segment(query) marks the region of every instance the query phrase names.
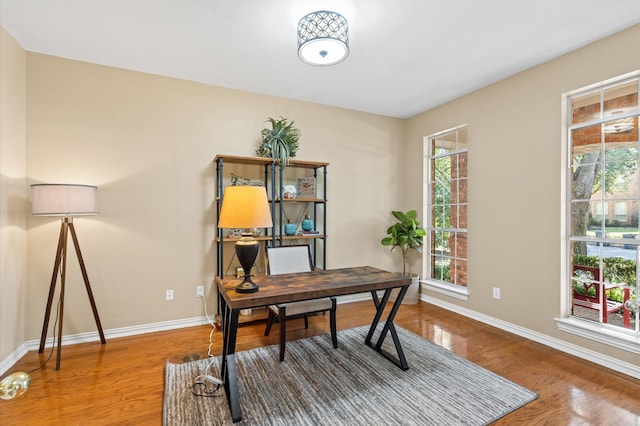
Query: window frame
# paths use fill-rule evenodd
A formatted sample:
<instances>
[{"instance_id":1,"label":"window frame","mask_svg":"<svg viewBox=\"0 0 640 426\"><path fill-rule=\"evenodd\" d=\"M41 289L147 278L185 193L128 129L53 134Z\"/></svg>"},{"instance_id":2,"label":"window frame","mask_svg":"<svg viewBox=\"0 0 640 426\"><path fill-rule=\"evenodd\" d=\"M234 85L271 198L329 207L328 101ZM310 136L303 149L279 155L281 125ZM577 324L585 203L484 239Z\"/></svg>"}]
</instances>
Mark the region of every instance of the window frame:
<instances>
[{"instance_id":1,"label":"window frame","mask_svg":"<svg viewBox=\"0 0 640 426\"><path fill-rule=\"evenodd\" d=\"M431 268L431 238L432 232L435 228L432 224L433 210L431 181L432 171L432 160L437 157L442 157L442 155L432 155L431 148L433 140L455 132L463 130L467 131L468 138L468 124L463 124L427 136L423 138L423 146L424 150L423 159L423 168L424 172L423 181L423 217L425 217L425 227L427 231L427 235L425 239L425 248L423 251L423 270L422 275L424 278L422 283L425 289L441 294L463 300L467 300L469 296L468 284L464 286L431 278L432 273ZM466 174L467 202L466 204L468 208L468 183L469 179L468 172L468 140L465 149L457 149L448 153L448 157L462 153L467 153L467 176ZM468 243L468 228L447 228L448 231L453 231L466 234ZM468 266L468 254L466 260Z\"/></svg>"},{"instance_id":2,"label":"window frame","mask_svg":"<svg viewBox=\"0 0 640 426\"><path fill-rule=\"evenodd\" d=\"M561 278L560 317L555 319L557 325L560 330L627 351L640 354L640 333L635 332L635 328L630 329L585 319L572 315L572 255L571 248L572 242L583 241L578 237L572 236L571 218L572 186L571 178L572 164L572 142L570 134L575 129L583 126L601 124L612 120L606 117L572 125L571 102L573 98L596 92L604 92L607 88L636 80L640 86L640 70L630 73L562 94L561 100L562 108L562 138L561 205ZM630 115L640 117L640 107ZM604 220L608 215L607 208L603 208ZM634 245L640 250L640 242L629 242ZM638 278L640 267L636 264L636 278Z\"/></svg>"}]
</instances>

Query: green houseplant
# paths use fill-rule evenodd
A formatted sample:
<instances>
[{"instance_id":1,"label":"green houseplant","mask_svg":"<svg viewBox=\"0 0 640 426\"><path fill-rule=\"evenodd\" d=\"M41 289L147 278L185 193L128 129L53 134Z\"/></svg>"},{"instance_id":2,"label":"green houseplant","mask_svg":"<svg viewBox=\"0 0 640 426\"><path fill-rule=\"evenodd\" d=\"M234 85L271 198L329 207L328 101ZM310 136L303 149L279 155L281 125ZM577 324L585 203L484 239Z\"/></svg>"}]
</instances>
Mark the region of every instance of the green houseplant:
<instances>
[{"instance_id":1,"label":"green houseplant","mask_svg":"<svg viewBox=\"0 0 640 426\"><path fill-rule=\"evenodd\" d=\"M280 116L280 120L276 120L268 117L267 122L271 123L271 128L265 128L261 131L262 141L256 150L256 154L262 157L272 158L276 160L282 167L286 167L290 158L295 157L299 146L299 141L300 133L299 129L294 126L294 122Z\"/></svg>"},{"instance_id":2,"label":"green houseplant","mask_svg":"<svg viewBox=\"0 0 640 426\"><path fill-rule=\"evenodd\" d=\"M398 222L390 226L387 230L387 236L380 241L383 246L391 246L391 252L395 248L399 248L402 254L403 260L403 274L406 274L406 269L407 257L409 250L414 250L418 252L422 252L423 239L426 235L426 231L422 228L417 220L417 214L416 210L410 210L405 213L398 211L391 211L392 215L396 218Z\"/></svg>"}]
</instances>

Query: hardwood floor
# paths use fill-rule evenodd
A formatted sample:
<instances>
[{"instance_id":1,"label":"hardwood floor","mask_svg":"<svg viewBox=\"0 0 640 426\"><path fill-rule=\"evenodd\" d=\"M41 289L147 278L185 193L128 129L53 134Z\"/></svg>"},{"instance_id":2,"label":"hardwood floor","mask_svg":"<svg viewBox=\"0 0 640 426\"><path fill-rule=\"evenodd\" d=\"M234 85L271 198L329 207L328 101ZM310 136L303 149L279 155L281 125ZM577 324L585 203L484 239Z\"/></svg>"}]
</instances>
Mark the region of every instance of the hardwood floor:
<instances>
[{"instance_id":1,"label":"hardwood floor","mask_svg":"<svg viewBox=\"0 0 640 426\"><path fill-rule=\"evenodd\" d=\"M108 340L107 344L93 343L65 346L62 350L61 370L55 372L55 359L50 360L44 368L31 373L32 382L27 394L13 400L0 401L0 425L161 425L165 361L181 362L185 356L206 357L211 326L199 326L164 332ZM425 303L420 301L417 305L403 305L397 316L397 324L441 345L463 357L538 393L538 399L499 420L495 425L640 425L640 381ZM374 311L370 301L338 305L338 330L369 324ZM263 337L264 323L241 327L236 348L240 350L277 343L278 332ZM289 325L289 339L329 332L329 318L312 317L307 331L301 321ZM29 371L36 367L48 357L48 348L46 354L28 353L10 371ZM221 353L221 334L217 330L213 335L212 352L217 355Z\"/></svg>"}]
</instances>

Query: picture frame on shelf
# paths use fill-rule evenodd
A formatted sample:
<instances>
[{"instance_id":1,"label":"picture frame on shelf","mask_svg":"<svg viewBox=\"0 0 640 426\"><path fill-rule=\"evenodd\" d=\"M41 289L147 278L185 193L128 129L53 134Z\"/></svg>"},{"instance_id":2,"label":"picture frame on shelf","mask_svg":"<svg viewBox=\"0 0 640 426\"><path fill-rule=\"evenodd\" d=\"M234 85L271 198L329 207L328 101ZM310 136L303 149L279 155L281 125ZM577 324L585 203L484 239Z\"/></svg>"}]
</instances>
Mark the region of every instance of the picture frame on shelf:
<instances>
[{"instance_id":1,"label":"picture frame on shelf","mask_svg":"<svg viewBox=\"0 0 640 426\"><path fill-rule=\"evenodd\" d=\"M305 177L303 178L298 178L297 183L297 198L316 198L316 179L313 177Z\"/></svg>"}]
</instances>

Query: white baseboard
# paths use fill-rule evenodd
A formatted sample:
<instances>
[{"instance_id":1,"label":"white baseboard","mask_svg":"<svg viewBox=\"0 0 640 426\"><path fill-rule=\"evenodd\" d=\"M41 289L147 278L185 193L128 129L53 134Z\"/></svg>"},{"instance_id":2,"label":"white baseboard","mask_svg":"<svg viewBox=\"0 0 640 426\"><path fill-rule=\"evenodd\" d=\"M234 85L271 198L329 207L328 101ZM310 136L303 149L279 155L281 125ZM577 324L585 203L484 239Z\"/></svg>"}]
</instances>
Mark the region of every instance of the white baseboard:
<instances>
[{"instance_id":1,"label":"white baseboard","mask_svg":"<svg viewBox=\"0 0 640 426\"><path fill-rule=\"evenodd\" d=\"M476 312L442 300L427 296L422 292L421 300L478 321L578 357L635 378L640 379L640 367L558 339ZM106 339L116 338L201 325L210 323L206 316L169 321L113 329L104 331ZM29 351L37 350L39 346L39 340L32 340L25 343L0 363L0 375L2 375ZM63 337L63 345L68 345L88 342L99 341L99 336L97 332L82 333ZM355 294L338 298L338 304L367 300L371 299L370 294ZM47 348L53 345L53 339L49 338L46 343Z\"/></svg>"},{"instance_id":2,"label":"white baseboard","mask_svg":"<svg viewBox=\"0 0 640 426\"><path fill-rule=\"evenodd\" d=\"M428 296L422 293L421 300L478 321L558 350L589 361L615 371L635 378L640 379L640 366L625 362L620 360L567 342L502 320L479 313L439 299Z\"/></svg>"},{"instance_id":3,"label":"white baseboard","mask_svg":"<svg viewBox=\"0 0 640 426\"><path fill-rule=\"evenodd\" d=\"M135 326L104 330L104 334L106 339L123 337L182 328L210 323L206 316L197 317ZM4 374L11 367L28 352L38 350L40 342L39 340L32 340L26 342L0 363L0 375ZM62 343L63 346L71 345L75 344L99 341L100 339L99 333L97 331L63 336ZM54 344L53 338L48 338L44 344L48 351Z\"/></svg>"},{"instance_id":4,"label":"white baseboard","mask_svg":"<svg viewBox=\"0 0 640 426\"><path fill-rule=\"evenodd\" d=\"M6 358L0 362L0 376L4 374L7 371L28 352L27 345L25 342Z\"/></svg>"},{"instance_id":5,"label":"white baseboard","mask_svg":"<svg viewBox=\"0 0 640 426\"><path fill-rule=\"evenodd\" d=\"M105 330L104 329L105 339L124 337L182 328L210 323L206 316L169 321ZM10 355L0 362L0 376L7 371L28 352L38 350L40 342L39 340L32 340L24 343ZM99 333L95 331L91 332L63 336L62 345L64 346L82 343L100 341ZM337 302L341 304L371 299L371 296L367 294L355 294L337 298ZM54 344L53 337L47 339L45 344L46 348L51 348Z\"/></svg>"}]
</instances>

